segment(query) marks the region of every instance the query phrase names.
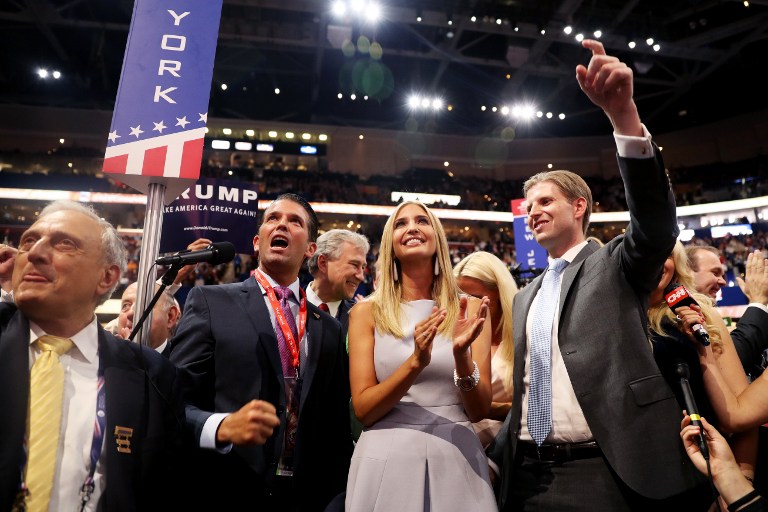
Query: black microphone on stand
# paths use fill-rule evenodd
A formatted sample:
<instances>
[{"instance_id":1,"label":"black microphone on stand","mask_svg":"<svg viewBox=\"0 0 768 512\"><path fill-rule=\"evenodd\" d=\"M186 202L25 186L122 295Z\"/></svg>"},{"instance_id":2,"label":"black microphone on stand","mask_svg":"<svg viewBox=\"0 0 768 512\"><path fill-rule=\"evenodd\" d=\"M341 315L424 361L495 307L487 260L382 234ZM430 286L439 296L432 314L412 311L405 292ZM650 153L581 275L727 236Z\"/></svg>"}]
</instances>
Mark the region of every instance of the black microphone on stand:
<instances>
[{"instance_id":1,"label":"black microphone on stand","mask_svg":"<svg viewBox=\"0 0 768 512\"><path fill-rule=\"evenodd\" d=\"M704 438L704 430L693 395L688 379L690 378L690 370L688 364L682 361L678 361L675 365L675 372L679 379L684 398L686 410L691 419L692 424L699 427L700 431L699 438L699 448L705 460L709 461L709 452L708 447Z\"/></svg>"},{"instance_id":2,"label":"black microphone on stand","mask_svg":"<svg viewBox=\"0 0 768 512\"><path fill-rule=\"evenodd\" d=\"M168 271L162 276L160 285L149 304L147 305L138 321L134 323L133 329L129 336L129 340L132 341L138 332L166 287L171 285L175 279L181 267L191 264L201 262L206 262L215 265L229 262L233 260L235 255L235 246L230 242L225 241L213 243L204 249L196 251L184 250L169 256L156 258L155 264L170 265Z\"/></svg>"}]
</instances>

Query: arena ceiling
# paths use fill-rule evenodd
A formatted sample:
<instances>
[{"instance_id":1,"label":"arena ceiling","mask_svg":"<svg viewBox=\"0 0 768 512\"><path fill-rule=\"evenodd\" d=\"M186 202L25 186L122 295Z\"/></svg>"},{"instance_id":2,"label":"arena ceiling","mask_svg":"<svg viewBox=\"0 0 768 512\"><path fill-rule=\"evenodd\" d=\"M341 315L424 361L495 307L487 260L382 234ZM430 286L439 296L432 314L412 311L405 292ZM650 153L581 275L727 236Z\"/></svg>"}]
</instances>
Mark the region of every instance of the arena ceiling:
<instances>
[{"instance_id":1,"label":"arena ceiling","mask_svg":"<svg viewBox=\"0 0 768 512\"><path fill-rule=\"evenodd\" d=\"M332 9L333 0L224 0L208 116L476 135L496 134L521 137L547 137L607 134L609 122L581 93L574 79L576 63L587 63L590 54L574 40L577 32L591 38L594 30L602 30L601 39L609 50L634 67L636 79L635 95L644 121L658 134L768 108L763 76L768 46L768 0L751 0L748 6L741 0L590 0L377 0L380 18L375 24L351 14L354 2L347 2L347 15L337 18ZM0 47L0 103L113 109L134 2L127 0L0 0L0 28L4 42ZM533 104L535 109L554 114L527 123L492 109L522 103ZM413 93L444 100L440 110L410 111L406 102ZM62 72L59 80L38 77L39 67ZM644 41L650 36L661 47L656 51ZM634 50L628 47L630 39L638 42ZM570 35L563 30L568 24L574 28ZM356 0L365 7L369 0Z\"/></svg>"}]
</instances>

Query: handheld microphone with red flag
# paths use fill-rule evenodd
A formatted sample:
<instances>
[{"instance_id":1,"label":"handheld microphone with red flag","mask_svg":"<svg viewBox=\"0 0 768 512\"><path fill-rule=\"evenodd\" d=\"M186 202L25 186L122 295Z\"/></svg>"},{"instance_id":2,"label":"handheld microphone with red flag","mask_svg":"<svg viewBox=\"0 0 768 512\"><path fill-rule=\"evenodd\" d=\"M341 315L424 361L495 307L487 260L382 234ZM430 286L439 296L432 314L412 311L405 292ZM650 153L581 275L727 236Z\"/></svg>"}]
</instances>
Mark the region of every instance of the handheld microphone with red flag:
<instances>
[{"instance_id":1,"label":"handheld microphone with red flag","mask_svg":"<svg viewBox=\"0 0 768 512\"><path fill-rule=\"evenodd\" d=\"M670 283L665 290L665 300L674 313L677 308L685 306L689 307L693 305L698 306L698 304L686 287L678 283ZM710 344L710 337L705 327L698 323L692 326L693 335L702 345L707 346Z\"/></svg>"}]
</instances>

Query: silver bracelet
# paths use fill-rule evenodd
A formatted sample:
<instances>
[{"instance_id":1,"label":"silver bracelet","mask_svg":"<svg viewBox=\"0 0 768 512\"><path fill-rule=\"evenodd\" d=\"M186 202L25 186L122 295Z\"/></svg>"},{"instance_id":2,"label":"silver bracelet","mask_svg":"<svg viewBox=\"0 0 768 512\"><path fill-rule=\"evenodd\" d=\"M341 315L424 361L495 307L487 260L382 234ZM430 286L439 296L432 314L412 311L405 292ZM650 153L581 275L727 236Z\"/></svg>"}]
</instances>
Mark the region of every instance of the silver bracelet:
<instances>
[{"instance_id":1,"label":"silver bracelet","mask_svg":"<svg viewBox=\"0 0 768 512\"><path fill-rule=\"evenodd\" d=\"M459 377L455 368L454 371L454 383L456 387L463 391L467 392L472 390L479 384L480 380L480 374L479 369L477 363L473 361L474 368L472 374L468 376L463 377Z\"/></svg>"}]
</instances>

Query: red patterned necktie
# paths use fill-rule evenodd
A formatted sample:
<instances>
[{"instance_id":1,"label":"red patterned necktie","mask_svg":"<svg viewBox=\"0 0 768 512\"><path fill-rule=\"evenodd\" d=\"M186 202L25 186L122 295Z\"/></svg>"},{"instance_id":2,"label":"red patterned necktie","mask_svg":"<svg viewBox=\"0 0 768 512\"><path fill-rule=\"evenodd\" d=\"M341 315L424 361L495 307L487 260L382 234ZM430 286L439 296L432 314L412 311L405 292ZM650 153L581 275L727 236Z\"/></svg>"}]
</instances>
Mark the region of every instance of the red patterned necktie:
<instances>
[{"instance_id":1,"label":"red patterned necktie","mask_svg":"<svg viewBox=\"0 0 768 512\"><path fill-rule=\"evenodd\" d=\"M301 340L299 340L295 318L290 306L289 298L293 297L293 293L288 287L278 286L274 288L276 295L280 302L282 312L294 338L298 350ZM295 376L295 371L293 364L293 358L289 347L279 323L278 322L275 328L284 376Z\"/></svg>"},{"instance_id":2,"label":"red patterned necktie","mask_svg":"<svg viewBox=\"0 0 768 512\"><path fill-rule=\"evenodd\" d=\"M323 302L323 303L320 304L319 308L323 311L327 313L331 313L327 304Z\"/></svg>"}]
</instances>

